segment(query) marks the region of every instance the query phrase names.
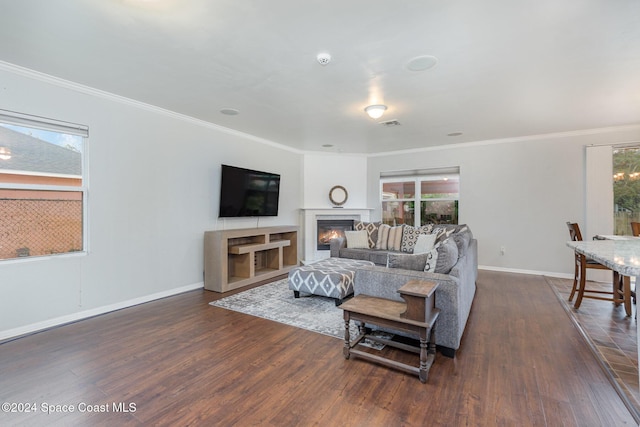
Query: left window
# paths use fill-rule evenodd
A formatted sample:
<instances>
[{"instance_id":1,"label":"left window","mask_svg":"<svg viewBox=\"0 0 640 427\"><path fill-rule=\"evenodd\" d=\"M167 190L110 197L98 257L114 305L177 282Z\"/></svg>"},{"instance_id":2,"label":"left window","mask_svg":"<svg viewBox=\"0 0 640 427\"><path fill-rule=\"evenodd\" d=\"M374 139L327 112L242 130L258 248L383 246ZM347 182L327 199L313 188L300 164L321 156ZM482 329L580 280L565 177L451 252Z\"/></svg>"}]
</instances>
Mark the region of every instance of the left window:
<instances>
[{"instance_id":1,"label":"left window","mask_svg":"<svg viewBox=\"0 0 640 427\"><path fill-rule=\"evenodd\" d=\"M81 125L8 111L0 110L0 260L82 252L86 250L86 204L87 198L85 156L88 127Z\"/></svg>"}]
</instances>

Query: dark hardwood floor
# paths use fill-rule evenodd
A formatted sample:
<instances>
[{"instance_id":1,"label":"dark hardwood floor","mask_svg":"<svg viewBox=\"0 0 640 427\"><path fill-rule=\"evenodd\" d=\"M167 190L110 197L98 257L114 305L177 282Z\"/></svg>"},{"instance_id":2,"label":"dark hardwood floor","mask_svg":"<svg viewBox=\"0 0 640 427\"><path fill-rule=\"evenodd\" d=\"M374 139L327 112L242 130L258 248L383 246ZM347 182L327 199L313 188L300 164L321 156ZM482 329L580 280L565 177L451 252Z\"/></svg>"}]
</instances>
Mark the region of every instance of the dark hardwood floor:
<instances>
[{"instance_id":1,"label":"dark hardwood floor","mask_svg":"<svg viewBox=\"0 0 640 427\"><path fill-rule=\"evenodd\" d=\"M356 426L609 426L636 425L548 284L543 277L480 271L476 298L459 352L455 360L438 355L425 385L417 377L360 360L344 360L341 340L207 305L222 295L206 291L195 291L78 322L1 344L0 349L0 401L35 405L36 413L0 413L0 425L59 426L193 425ZM74 405L75 413L43 414L45 405ZM79 412L84 403L99 411L108 408L110 412ZM114 404L126 407L130 412L114 412Z\"/></svg>"}]
</instances>

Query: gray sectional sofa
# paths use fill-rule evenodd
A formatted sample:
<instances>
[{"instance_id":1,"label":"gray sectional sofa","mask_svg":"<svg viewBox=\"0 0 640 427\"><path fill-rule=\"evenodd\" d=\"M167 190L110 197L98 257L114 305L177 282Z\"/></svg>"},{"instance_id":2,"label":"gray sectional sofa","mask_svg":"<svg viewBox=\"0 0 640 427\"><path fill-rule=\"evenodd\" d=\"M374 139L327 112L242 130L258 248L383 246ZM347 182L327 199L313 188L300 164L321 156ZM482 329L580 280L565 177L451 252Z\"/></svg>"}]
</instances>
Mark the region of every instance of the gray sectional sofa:
<instances>
[{"instance_id":1,"label":"gray sectional sofa","mask_svg":"<svg viewBox=\"0 0 640 427\"><path fill-rule=\"evenodd\" d=\"M436 305L441 311L436 325L435 336L436 344L441 353L449 357L453 357L460 344L475 294L478 262L478 245L468 226L450 225L433 225L422 228L402 226L403 230L394 230L402 233L402 237L394 236L394 246L386 246L379 241L384 237L376 234L376 225L380 229L380 223L356 223L356 229L368 229L370 247L360 244L350 248L347 239L340 238L331 241L330 248L332 257L368 260L374 262L375 266L364 267L357 269L354 280L354 295L363 294L399 301L403 301L396 290L412 279L436 281L439 285L436 291ZM416 236L434 233L438 235L433 249L428 253L413 253L416 243ZM438 259L430 266L430 254Z\"/></svg>"}]
</instances>

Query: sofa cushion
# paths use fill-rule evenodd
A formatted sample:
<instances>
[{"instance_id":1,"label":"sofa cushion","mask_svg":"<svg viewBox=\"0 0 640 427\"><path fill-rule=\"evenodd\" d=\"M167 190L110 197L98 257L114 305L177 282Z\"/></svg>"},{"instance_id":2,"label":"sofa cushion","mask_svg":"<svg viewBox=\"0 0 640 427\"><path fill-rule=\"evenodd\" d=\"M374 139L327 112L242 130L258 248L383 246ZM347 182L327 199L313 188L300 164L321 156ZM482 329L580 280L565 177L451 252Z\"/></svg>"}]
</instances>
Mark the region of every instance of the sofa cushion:
<instances>
[{"instance_id":1,"label":"sofa cushion","mask_svg":"<svg viewBox=\"0 0 640 427\"><path fill-rule=\"evenodd\" d=\"M403 225L392 227L386 224L381 224L379 228L378 235L378 239L375 248L383 250L391 250L400 251L401 241L402 237Z\"/></svg>"},{"instance_id":2,"label":"sofa cushion","mask_svg":"<svg viewBox=\"0 0 640 427\"><path fill-rule=\"evenodd\" d=\"M377 265L385 266L387 263L388 251L372 250L370 250L369 259L367 259Z\"/></svg>"},{"instance_id":3,"label":"sofa cushion","mask_svg":"<svg viewBox=\"0 0 640 427\"><path fill-rule=\"evenodd\" d=\"M462 256L467 250L471 237L470 233L466 232L462 232L460 233L456 233L451 236L458 248L458 257Z\"/></svg>"},{"instance_id":4,"label":"sofa cushion","mask_svg":"<svg viewBox=\"0 0 640 427\"><path fill-rule=\"evenodd\" d=\"M405 225L403 229L401 245L400 251L407 253L414 253L414 248L418 238L422 234L426 234L431 232L433 225L431 224L424 225L426 226L417 227Z\"/></svg>"},{"instance_id":5,"label":"sofa cushion","mask_svg":"<svg viewBox=\"0 0 640 427\"><path fill-rule=\"evenodd\" d=\"M346 258L358 260L370 260L371 256L372 250L368 249L350 248L340 248L340 258Z\"/></svg>"},{"instance_id":6,"label":"sofa cushion","mask_svg":"<svg viewBox=\"0 0 640 427\"><path fill-rule=\"evenodd\" d=\"M458 259L458 247L453 239L447 239L437 244L435 248L438 254L435 270L436 273L448 274L451 270L453 266L457 263Z\"/></svg>"},{"instance_id":7,"label":"sofa cushion","mask_svg":"<svg viewBox=\"0 0 640 427\"><path fill-rule=\"evenodd\" d=\"M349 230L344 232L347 242L347 248L352 248L369 249L369 245L368 236L367 232L365 230L361 230L353 231Z\"/></svg>"},{"instance_id":8,"label":"sofa cushion","mask_svg":"<svg viewBox=\"0 0 640 427\"><path fill-rule=\"evenodd\" d=\"M408 270L419 271L424 271L428 256L428 253L418 254L390 253L388 253L387 264L387 268L399 268Z\"/></svg>"},{"instance_id":9,"label":"sofa cushion","mask_svg":"<svg viewBox=\"0 0 640 427\"><path fill-rule=\"evenodd\" d=\"M367 232L369 248L375 248L376 243L378 238L378 232L379 228L382 223L380 222L372 222L354 221L354 230L358 231L363 230Z\"/></svg>"}]
</instances>

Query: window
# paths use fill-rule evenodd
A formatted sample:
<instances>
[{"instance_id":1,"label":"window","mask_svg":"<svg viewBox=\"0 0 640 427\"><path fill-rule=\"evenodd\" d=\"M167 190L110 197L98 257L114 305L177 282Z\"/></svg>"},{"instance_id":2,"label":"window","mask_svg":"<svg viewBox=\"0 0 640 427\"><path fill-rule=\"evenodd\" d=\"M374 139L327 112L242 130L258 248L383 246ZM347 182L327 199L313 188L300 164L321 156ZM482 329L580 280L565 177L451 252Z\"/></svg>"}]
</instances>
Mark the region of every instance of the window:
<instances>
[{"instance_id":1,"label":"window","mask_svg":"<svg viewBox=\"0 0 640 427\"><path fill-rule=\"evenodd\" d=\"M393 225L406 224L416 226L432 223L458 224L459 176L459 168L442 170L426 171L413 171L404 173L382 174L381 182L382 221L386 224Z\"/></svg>"},{"instance_id":2,"label":"window","mask_svg":"<svg viewBox=\"0 0 640 427\"><path fill-rule=\"evenodd\" d=\"M0 110L0 260L76 252L85 250L86 193L84 159L84 142L89 133L87 127L64 122Z\"/></svg>"},{"instance_id":3,"label":"window","mask_svg":"<svg viewBox=\"0 0 640 427\"><path fill-rule=\"evenodd\" d=\"M613 174L614 212L614 234L619 235L632 235L630 222L640 222L640 147L634 146L632 147L614 147L613 152Z\"/></svg>"}]
</instances>

